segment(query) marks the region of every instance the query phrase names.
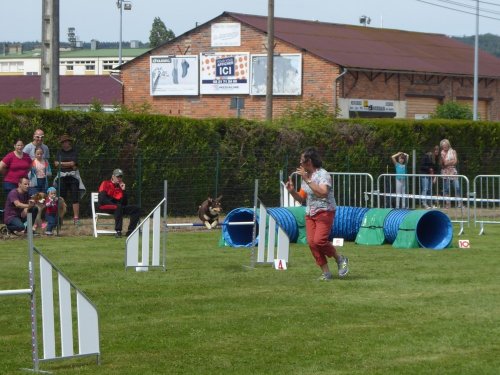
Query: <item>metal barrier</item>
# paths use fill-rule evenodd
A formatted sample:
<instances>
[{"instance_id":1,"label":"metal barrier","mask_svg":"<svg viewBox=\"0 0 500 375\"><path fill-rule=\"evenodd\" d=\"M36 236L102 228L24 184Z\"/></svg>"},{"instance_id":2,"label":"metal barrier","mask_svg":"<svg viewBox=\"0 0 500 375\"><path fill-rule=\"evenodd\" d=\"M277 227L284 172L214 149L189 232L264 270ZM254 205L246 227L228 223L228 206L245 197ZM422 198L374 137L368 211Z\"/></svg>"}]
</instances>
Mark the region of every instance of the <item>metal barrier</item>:
<instances>
[{"instance_id":1,"label":"metal barrier","mask_svg":"<svg viewBox=\"0 0 500 375\"><path fill-rule=\"evenodd\" d=\"M332 178L332 185L337 205L342 206L369 207L373 207L373 196L374 184L373 177L367 173L356 173L328 172ZM295 201L286 188L282 173L280 173L280 203L282 207L300 206L299 202ZM295 172L290 175L297 191L301 184L301 177Z\"/></svg>"},{"instance_id":2,"label":"metal barrier","mask_svg":"<svg viewBox=\"0 0 500 375\"><path fill-rule=\"evenodd\" d=\"M480 230L479 235L484 234L484 224L500 224L500 175L477 175L473 181L473 191L472 195L474 199L474 221L475 225L480 224Z\"/></svg>"},{"instance_id":3,"label":"metal barrier","mask_svg":"<svg viewBox=\"0 0 500 375\"><path fill-rule=\"evenodd\" d=\"M382 174L377 179L377 189L372 194L377 197L377 208L432 208L445 210L451 221L460 224L460 229L459 236L463 233L465 222L469 227L470 219L470 206L473 200L471 197L469 181L467 177L463 175L437 175L415 174L395 175L397 174ZM396 193L396 177L404 179L406 190L402 193ZM423 191L424 179L430 180L430 186L428 192L422 194Z\"/></svg>"},{"instance_id":4,"label":"metal barrier","mask_svg":"<svg viewBox=\"0 0 500 375\"><path fill-rule=\"evenodd\" d=\"M28 214L28 245L29 259L28 266L30 289L0 290L0 296L4 296L26 294L30 295L32 351L33 371L38 373L40 362L89 356L96 356L99 365L100 359L98 313L96 308L87 296L79 289L45 256L33 244L32 217ZM34 257L34 252L39 255L40 296L42 305L41 314L43 350L43 357L39 359L38 342L37 314L36 303L37 297L35 291L36 279ZM78 352L74 351L75 338L73 333L74 317L72 306L72 296L76 296L76 315ZM59 331L55 329L56 314L54 310L54 295L58 296L58 304L59 308L58 321ZM57 276L58 287L54 289L53 280L54 272Z\"/></svg>"}]
</instances>

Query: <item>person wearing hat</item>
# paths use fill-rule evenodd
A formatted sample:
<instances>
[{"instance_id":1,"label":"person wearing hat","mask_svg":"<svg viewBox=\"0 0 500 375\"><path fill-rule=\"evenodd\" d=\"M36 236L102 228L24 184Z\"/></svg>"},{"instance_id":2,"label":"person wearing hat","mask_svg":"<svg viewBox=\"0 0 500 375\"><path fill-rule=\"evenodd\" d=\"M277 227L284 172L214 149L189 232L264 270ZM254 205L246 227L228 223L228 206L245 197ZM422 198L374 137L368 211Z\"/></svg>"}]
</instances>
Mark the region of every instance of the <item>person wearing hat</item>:
<instances>
[{"instance_id":1,"label":"person wearing hat","mask_svg":"<svg viewBox=\"0 0 500 375\"><path fill-rule=\"evenodd\" d=\"M57 172L57 176L53 184L59 187L60 195L67 201L69 196L72 203L74 223L75 225L79 225L79 203L81 192L86 191L78 170L78 152L72 145L72 138L67 134L63 134L60 138L61 149L57 152L56 159L54 162L56 168L58 168Z\"/></svg>"},{"instance_id":2,"label":"person wearing hat","mask_svg":"<svg viewBox=\"0 0 500 375\"><path fill-rule=\"evenodd\" d=\"M100 206L117 206L113 211L115 222L116 238L122 237L123 216L128 215L130 220L126 234L127 237L132 233L137 226L140 216L140 208L135 205L129 205L128 200L125 183L123 181L123 171L120 169L115 169L112 173L111 179L103 181L100 185L98 191L98 202Z\"/></svg>"}]
</instances>

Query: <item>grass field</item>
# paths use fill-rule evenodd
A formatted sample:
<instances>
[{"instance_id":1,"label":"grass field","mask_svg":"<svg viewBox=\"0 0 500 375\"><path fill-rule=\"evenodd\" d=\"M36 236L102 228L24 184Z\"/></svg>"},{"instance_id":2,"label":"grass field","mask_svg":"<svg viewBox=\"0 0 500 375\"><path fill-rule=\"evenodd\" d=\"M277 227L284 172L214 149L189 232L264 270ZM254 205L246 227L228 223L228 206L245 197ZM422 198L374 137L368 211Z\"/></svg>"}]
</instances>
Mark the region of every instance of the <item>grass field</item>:
<instances>
[{"instance_id":1,"label":"grass field","mask_svg":"<svg viewBox=\"0 0 500 375\"><path fill-rule=\"evenodd\" d=\"M124 269L124 239L83 237L35 238L35 245L90 297L99 310L102 362L99 367L89 358L43 363L40 368L59 374L498 374L500 370L500 228L488 225L486 235L478 237L476 228L467 228L462 238L471 240L471 248L437 251L420 249L398 250L389 245L369 247L348 242L339 250L350 258L350 273L347 279L319 282L320 271L315 265L306 245L292 245L288 271L275 271L269 265L249 269L251 249L218 248L220 230L168 233L167 271L136 272ZM29 296L9 296L0 298L0 374L19 374L22 368L31 368ZM23 240L0 241L0 289L28 288L27 259L27 243Z\"/></svg>"}]
</instances>

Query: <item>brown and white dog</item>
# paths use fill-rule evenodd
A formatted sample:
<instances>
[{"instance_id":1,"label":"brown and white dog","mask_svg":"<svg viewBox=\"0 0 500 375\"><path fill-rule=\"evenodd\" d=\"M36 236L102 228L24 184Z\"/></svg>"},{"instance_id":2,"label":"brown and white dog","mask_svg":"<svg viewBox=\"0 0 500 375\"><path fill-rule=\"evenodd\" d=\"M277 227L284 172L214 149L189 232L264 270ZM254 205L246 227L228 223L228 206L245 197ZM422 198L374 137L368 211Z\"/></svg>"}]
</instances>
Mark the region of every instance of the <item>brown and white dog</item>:
<instances>
[{"instance_id":1,"label":"brown and white dog","mask_svg":"<svg viewBox=\"0 0 500 375\"><path fill-rule=\"evenodd\" d=\"M218 219L219 215L222 211L222 207L221 203L222 195L217 198L213 199L210 197L206 200L199 206L198 215L200 219L208 229L214 229L218 224Z\"/></svg>"}]
</instances>

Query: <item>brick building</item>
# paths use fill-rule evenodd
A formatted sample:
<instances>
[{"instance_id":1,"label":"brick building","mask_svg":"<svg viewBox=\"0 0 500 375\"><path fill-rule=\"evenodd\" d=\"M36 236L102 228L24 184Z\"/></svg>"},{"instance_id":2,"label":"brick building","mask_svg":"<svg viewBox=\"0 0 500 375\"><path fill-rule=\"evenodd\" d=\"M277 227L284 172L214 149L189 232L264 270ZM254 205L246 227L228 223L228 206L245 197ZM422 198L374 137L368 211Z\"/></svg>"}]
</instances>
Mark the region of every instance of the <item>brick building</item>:
<instances>
[{"instance_id":1,"label":"brick building","mask_svg":"<svg viewBox=\"0 0 500 375\"><path fill-rule=\"evenodd\" d=\"M473 105L473 91L474 51L472 47L442 35L288 19L275 18L275 40L273 117L279 116L289 107L312 100L325 103L330 111L339 108L341 117L376 117L427 118L439 103L453 100ZM238 114L245 118L265 119L265 88L267 29L267 17L224 12L219 16L132 60L121 66L125 106L149 104L155 113L201 118L208 117L234 117ZM500 59L480 50L479 57L478 113L482 120L500 121ZM235 110L236 103L244 104L242 109Z\"/></svg>"}]
</instances>

